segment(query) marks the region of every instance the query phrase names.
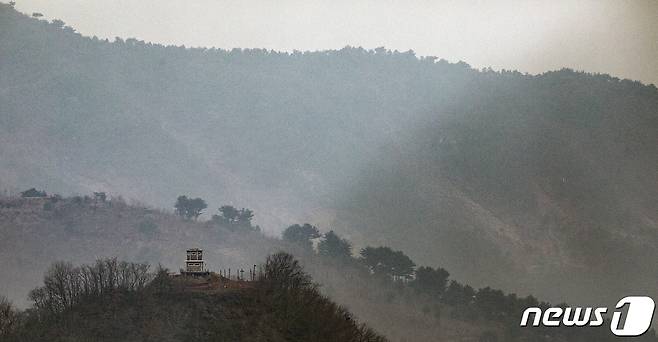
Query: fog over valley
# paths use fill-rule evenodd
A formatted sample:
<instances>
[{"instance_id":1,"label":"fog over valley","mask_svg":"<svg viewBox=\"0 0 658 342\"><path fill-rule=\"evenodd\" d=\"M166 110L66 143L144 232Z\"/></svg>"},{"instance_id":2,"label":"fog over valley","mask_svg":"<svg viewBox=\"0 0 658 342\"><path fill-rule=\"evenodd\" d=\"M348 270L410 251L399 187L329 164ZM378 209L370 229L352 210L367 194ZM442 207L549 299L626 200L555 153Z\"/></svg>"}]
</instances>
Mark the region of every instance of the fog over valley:
<instances>
[{"instance_id":1,"label":"fog over valley","mask_svg":"<svg viewBox=\"0 0 658 342\"><path fill-rule=\"evenodd\" d=\"M449 24L475 7L446 1L440 5L362 2L340 20L346 2L332 6L314 1L305 6L287 1L275 9L261 3L210 5L208 13L184 31L204 4L164 4L138 25L132 12L119 16L118 8L145 10L150 4L21 1L0 6L0 271L0 293L21 310L33 306L41 320L18 320L34 342L46 336L73 341L94 339L94 331L119 331L116 340L137 341L147 335L179 341L194 337L189 324L200 324L206 340L270 340L421 341L533 341L608 341L609 330L517 330L523 307L563 303L584 306L611 306L630 293L658 296L658 102L655 23L647 19L656 6L639 1L622 6L611 2L530 6L503 0L498 8L486 5L469 20L491 18L467 29L463 37L476 37L491 50L483 56ZM564 42L564 50L583 42L584 29L569 38L561 31L539 37L536 31L550 31L550 23L518 35L518 52L511 39L496 50L498 32L486 38L487 25L516 32L529 25L532 15L508 27L499 23L503 8L555 19L555 27L593 29L593 47L630 38L600 63L580 49L552 51ZM63 301L48 287L58 275L75 274L78 280L106 270L136 269L121 261L151 264L142 284L131 286L95 283ZM203 248L210 275L207 282L167 274L182 271L185 250L194 247ZM303 32L327 5L327 24L339 31L325 36ZM265 271L250 282L222 275L227 269L250 271L255 264ZM417 15L423 8L438 16L441 10L463 14L432 27L430 18ZM400 29L395 35L380 20L398 9ZM605 23L592 18L616 18L622 33L598 32ZM86 320L86 315L102 315L103 304L115 320ZM276 38L254 39L267 28L277 29ZM148 319L137 323L129 320L131 309ZM447 28L418 37L418 29ZM98 8L112 9L96 24ZM181 315L157 313L169 305ZM417 27L401 27L411 18L418 18ZM190 5L175 20L171 11ZM369 21L353 26L373 8ZM297 13L301 19L288 23L289 13ZM642 338L654 342L653 331ZM324 320L332 326L319 332ZM52 266L57 259L72 263ZM208 314L196 317L198 307ZM236 28L240 19L252 20Z\"/></svg>"}]
</instances>

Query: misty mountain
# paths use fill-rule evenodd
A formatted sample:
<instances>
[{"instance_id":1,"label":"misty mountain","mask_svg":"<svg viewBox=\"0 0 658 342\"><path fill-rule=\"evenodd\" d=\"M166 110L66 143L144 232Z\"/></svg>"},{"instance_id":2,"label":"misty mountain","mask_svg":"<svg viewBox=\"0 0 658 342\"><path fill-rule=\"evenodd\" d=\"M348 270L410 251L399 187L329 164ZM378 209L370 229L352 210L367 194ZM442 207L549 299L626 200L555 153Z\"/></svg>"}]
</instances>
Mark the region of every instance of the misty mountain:
<instances>
[{"instance_id":1,"label":"misty mountain","mask_svg":"<svg viewBox=\"0 0 658 342\"><path fill-rule=\"evenodd\" d=\"M120 198L98 199L77 196L65 198L64 197L0 198L0 269L13 277L0 277L0 341L118 340L122 341L150 339L177 341L192 338L203 340L314 340L353 340L349 336L362 336L361 340L378 340L376 336L363 322L392 341L452 341L459 339L478 341L615 341L607 325L596 328L519 327L518 320L528 306L548 307L552 305L531 296L520 296L488 287L476 288L452 279L448 271L418 266L414 278L397 279L385 273L371 272L365 259L336 254L326 234L314 252L303 240L293 241L268 237L244 225L229 224L216 220L201 222L143 207L127 205ZM190 245L204 248L205 268L213 272L208 275L190 279L176 274ZM258 264L256 283L245 271L246 282L236 279L237 270L250 269ZM655 330L651 330L636 341L656 341ZM276 284L303 284L291 293ZM403 251L393 253L405 257Z\"/></svg>"},{"instance_id":2,"label":"misty mountain","mask_svg":"<svg viewBox=\"0 0 658 342\"><path fill-rule=\"evenodd\" d=\"M282 53L263 50L227 50L154 45L134 39L108 41L81 36L59 21L49 23L24 16L5 4L0 9L0 187L15 190L36 186L52 192L85 193L101 190L169 208L177 195L188 193L218 203L233 203L254 208L265 231L276 232L290 223L305 220L336 229L359 244L378 243L402 249L420 263L450 267L456 278L569 301L617 300L616 296L637 292L655 294L658 250L658 92L655 87L613 77L562 70L534 76L511 71L476 70L461 62L455 64L429 57L419 58L412 53L347 47L336 51Z\"/></svg>"},{"instance_id":3,"label":"misty mountain","mask_svg":"<svg viewBox=\"0 0 658 342\"><path fill-rule=\"evenodd\" d=\"M399 144L388 146L381 155L350 187L345 199L338 204L336 222L345 222L365 237L415 251L414 257L428 263L441 259L474 281L500 281L518 289L544 289L551 298L571 297L588 300L619 296L624 293L655 291L658 234L658 93L654 87L600 75L591 75L564 70L530 78L508 73L482 73L479 80L466 90L460 99L427 121ZM505 280L509 274L524 274L510 282Z\"/></svg>"}]
</instances>

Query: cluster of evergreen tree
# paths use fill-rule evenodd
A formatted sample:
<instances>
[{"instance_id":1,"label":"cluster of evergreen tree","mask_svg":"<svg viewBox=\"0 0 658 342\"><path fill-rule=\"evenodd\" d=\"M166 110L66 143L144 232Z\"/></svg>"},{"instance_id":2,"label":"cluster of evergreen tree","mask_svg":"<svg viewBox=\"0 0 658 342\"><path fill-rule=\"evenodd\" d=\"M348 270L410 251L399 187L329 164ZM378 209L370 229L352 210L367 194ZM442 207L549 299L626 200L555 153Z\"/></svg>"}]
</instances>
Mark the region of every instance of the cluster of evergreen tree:
<instances>
[{"instance_id":1,"label":"cluster of evergreen tree","mask_svg":"<svg viewBox=\"0 0 658 342\"><path fill-rule=\"evenodd\" d=\"M260 227L252 225L252 221L254 214L252 210L245 208L238 209L230 205L224 205L217 209L219 213L212 215L210 222L216 224L220 225L233 231L260 231ZM185 194L178 197L174 206L176 214L182 218L190 220L191 219L196 220L203 212L207 207L207 203L202 198L188 198Z\"/></svg>"},{"instance_id":2,"label":"cluster of evergreen tree","mask_svg":"<svg viewBox=\"0 0 658 342\"><path fill-rule=\"evenodd\" d=\"M353 257L352 244L349 240L342 238L332 231L321 235L317 227L307 223L302 225L296 224L289 227L283 232L283 239L301 248L301 251L313 253L344 266L359 270L371 276L374 281L383 281L399 291L406 291L420 297L426 303L424 311L438 318L447 313L454 319L475 322L499 322L503 327L503 333L506 341L554 340L581 341L607 341L615 339L605 324L601 327L591 327L574 329L569 327L554 328L542 327L525 328L518 326L524 310L530 307L550 308L553 304L538 299L532 295L520 297L513 293L506 293L502 290L486 287L477 289L450 278L450 273L442 267L418 266L404 253L384 246L374 247L369 246L361 249L358 257ZM487 331L481 337L481 341L498 341L498 334L492 331ZM658 341L655 329L639 338L643 341ZM313 250L313 240L317 240L317 248ZM559 303L558 307L566 307L567 303Z\"/></svg>"},{"instance_id":3,"label":"cluster of evergreen tree","mask_svg":"<svg viewBox=\"0 0 658 342\"><path fill-rule=\"evenodd\" d=\"M188 219L196 219L202 214L203 210L207 208L207 204L203 199L199 198L189 198L184 195L180 195L177 199L176 203L174 207L177 214L181 217Z\"/></svg>"},{"instance_id":4,"label":"cluster of evergreen tree","mask_svg":"<svg viewBox=\"0 0 658 342\"><path fill-rule=\"evenodd\" d=\"M212 216L211 221L227 227L232 230L260 231L260 227L252 225L252 221L254 214L252 210L245 208L238 209L230 205L225 205L218 209L219 213Z\"/></svg>"}]
</instances>

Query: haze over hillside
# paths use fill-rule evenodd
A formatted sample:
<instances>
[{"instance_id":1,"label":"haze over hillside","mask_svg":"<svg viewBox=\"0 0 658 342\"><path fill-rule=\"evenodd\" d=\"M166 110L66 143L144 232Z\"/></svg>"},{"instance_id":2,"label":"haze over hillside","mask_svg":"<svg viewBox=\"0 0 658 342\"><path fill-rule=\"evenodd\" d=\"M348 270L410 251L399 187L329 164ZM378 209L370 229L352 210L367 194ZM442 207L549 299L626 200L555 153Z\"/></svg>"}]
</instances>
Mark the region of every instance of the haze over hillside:
<instances>
[{"instance_id":1,"label":"haze over hillside","mask_svg":"<svg viewBox=\"0 0 658 342\"><path fill-rule=\"evenodd\" d=\"M350 255L350 241L325 230L320 238L297 233L314 227L307 224L289 226L281 239L266 237L244 221L232 222L217 218L203 222L142 207L127 205L118 198L52 197L0 198L0 269L13 277L0 277L0 341L130 341L148 338L183 342L191 338L213 341L257 340L318 341L380 341L368 326L392 341L543 341L547 342L588 341L608 342L616 340L607 326L577 329L548 327L520 327L518 323L523 311L530 306L548 307L552 304L532 296L523 296L489 287L474 288L451 277L450 272L440 267L415 266L403 251L371 246L359 251L359 256ZM173 271L181 267L188 246L203 247L204 269L212 271L189 276ZM635 341L656 342L655 329ZM256 263L260 264L254 278L249 272ZM6 292L18 309L3 297ZM238 269L248 270L238 279ZM309 238L316 238L316 249ZM262 258L271 253L263 265Z\"/></svg>"},{"instance_id":2,"label":"haze over hillside","mask_svg":"<svg viewBox=\"0 0 658 342\"><path fill-rule=\"evenodd\" d=\"M24 13L40 12L47 19L62 19L84 35L113 39L117 37L138 37L148 42L198 47L245 48L265 48L279 51L340 49L346 45L374 48L380 46L403 51L411 49L423 56L439 56L453 62L463 60L478 68L513 69L535 73L567 67L590 72L603 72L658 85L658 78L658 2L651 0L620 1L616 0L534 0L530 1L508 0L486 1L473 0L345 1L306 0L301 4L296 0L281 0L274 2L255 0L230 1L198 0L192 3L168 0L116 1L92 0L73 2L69 0L18 0L15 8Z\"/></svg>"},{"instance_id":3,"label":"haze over hillside","mask_svg":"<svg viewBox=\"0 0 658 342\"><path fill-rule=\"evenodd\" d=\"M304 53L279 53L262 50L212 50L153 45L130 39L109 42L80 36L60 22L50 24L23 16L6 4L0 9L0 187L16 191L34 186L61 193L86 193L102 190L169 209L178 194L200 196L212 203L230 203L256 209L258 223L272 235L291 223L308 221L338 230L359 244L377 243L403 249L422 264L447 266L457 279L545 296L550 300L589 301L613 300L630 292L656 294L658 227L658 90L637 82L564 70L536 76L475 70L464 63L452 64L432 58L417 58L414 54L356 48Z\"/></svg>"}]
</instances>

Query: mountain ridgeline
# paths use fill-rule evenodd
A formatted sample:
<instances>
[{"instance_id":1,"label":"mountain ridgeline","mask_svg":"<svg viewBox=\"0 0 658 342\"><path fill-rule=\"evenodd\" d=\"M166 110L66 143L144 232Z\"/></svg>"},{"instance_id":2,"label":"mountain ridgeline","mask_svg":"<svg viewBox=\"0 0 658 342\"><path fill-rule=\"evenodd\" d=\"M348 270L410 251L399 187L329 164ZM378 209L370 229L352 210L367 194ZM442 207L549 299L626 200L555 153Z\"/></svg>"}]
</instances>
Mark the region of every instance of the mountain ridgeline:
<instances>
[{"instance_id":1,"label":"mountain ridgeline","mask_svg":"<svg viewBox=\"0 0 658 342\"><path fill-rule=\"evenodd\" d=\"M311 222L334 229L359 245L387 245L407 252L417 263L446 266L457 279L562 301L606 304L630 293L657 294L654 281L658 276L658 103L657 87L612 77L565 70L529 75L513 71L476 70L462 62L454 64L405 52L347 47L334 51L284 53L256 49L230 50L163 46L130 39L103 40L81 36L58 20L51 23L26 17L7 5L0 6L0 187L10 189L37 187L63 193L106 191L167 208L176 196L188 192L214 203L240 203L260 214L255 220L265 233L277 233L292 222Z\"/></svg>"}]
</instances>

